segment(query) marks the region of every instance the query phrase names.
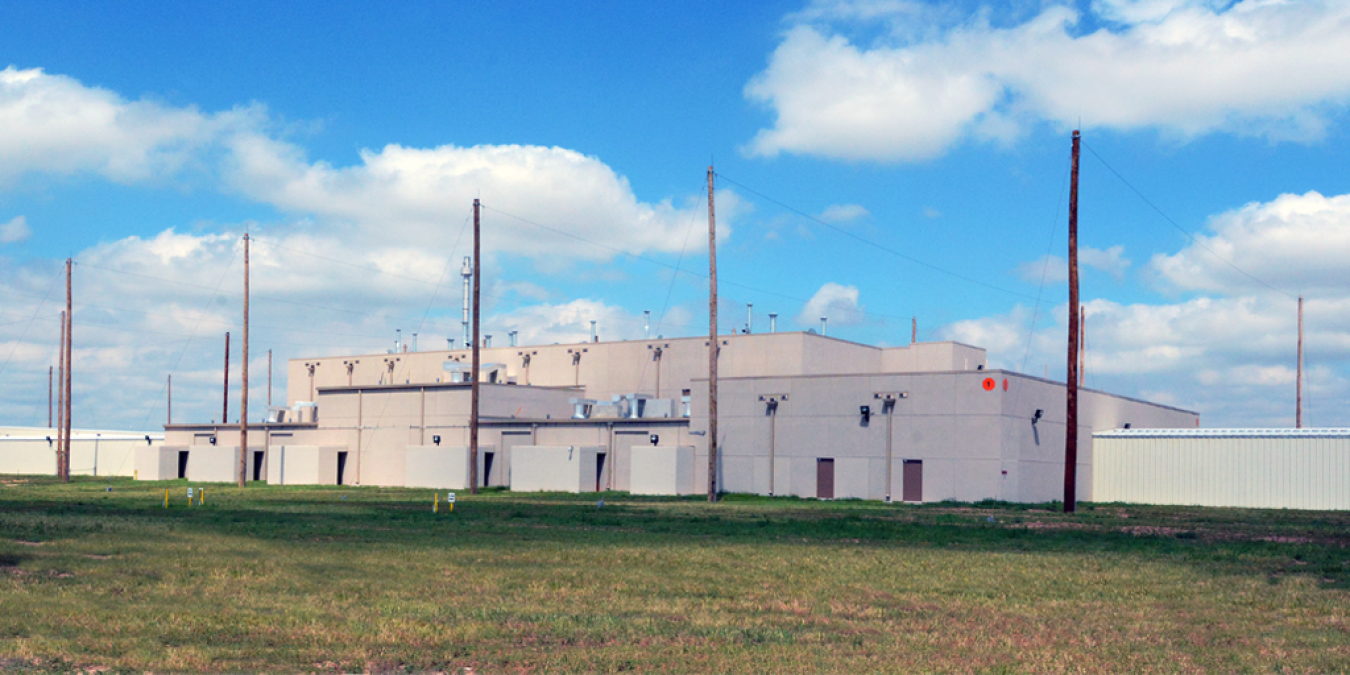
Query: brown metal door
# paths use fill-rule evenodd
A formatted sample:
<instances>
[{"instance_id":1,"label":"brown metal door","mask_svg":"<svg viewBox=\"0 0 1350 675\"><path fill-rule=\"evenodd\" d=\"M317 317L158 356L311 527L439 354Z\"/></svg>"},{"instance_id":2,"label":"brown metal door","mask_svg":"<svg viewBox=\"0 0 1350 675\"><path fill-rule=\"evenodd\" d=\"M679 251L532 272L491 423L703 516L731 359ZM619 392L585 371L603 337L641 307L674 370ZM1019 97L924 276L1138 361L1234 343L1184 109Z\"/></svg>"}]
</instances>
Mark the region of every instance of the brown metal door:
<instances>
[{"instance_id":1,"label":"brown metal door","mask_svg":"<svg viewBox=\"0 0 1350 675\"><path fill-rule=\"evenodd\" d=\"M817 463L817 498L822 499L834 499L834 458L818 458Z\"/></svg>"},{"instance_id":2,"label":"brown metal door","mask_svg":"<svg viewBox=\"0 0 1350 675\"><path fill-rule=\"evenodd\" d=\"M922 460L903 460L903 502L923 502L922 492L923 474Z\"/></svg>"}]
</instances>

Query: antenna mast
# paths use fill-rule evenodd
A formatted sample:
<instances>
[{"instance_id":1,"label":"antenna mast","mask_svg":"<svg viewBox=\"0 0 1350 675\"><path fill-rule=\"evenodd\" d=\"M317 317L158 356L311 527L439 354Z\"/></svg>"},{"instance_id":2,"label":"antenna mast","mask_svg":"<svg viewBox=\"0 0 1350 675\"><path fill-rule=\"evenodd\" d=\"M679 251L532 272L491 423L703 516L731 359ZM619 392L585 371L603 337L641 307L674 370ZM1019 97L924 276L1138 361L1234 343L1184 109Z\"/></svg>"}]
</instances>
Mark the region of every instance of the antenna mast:
<instances>
[{"instance_id":1,"label":"antenna mast","mask_svg":"<svg viewBox=\"0 0 1350 675\"><path fill-rule=\"evenodd\" d=\"M1079 373L1078 365L1080 342L1079 328L1080 310L1077 251L1080 132L1074 129L1072 136L1071 183L1069 205L1069 326L1066 389L1065 469L1064 482L1064 513L1073 513L1076 509L1076 484L1078 429L1077 425Z\"/></svg>"}]
</instances>

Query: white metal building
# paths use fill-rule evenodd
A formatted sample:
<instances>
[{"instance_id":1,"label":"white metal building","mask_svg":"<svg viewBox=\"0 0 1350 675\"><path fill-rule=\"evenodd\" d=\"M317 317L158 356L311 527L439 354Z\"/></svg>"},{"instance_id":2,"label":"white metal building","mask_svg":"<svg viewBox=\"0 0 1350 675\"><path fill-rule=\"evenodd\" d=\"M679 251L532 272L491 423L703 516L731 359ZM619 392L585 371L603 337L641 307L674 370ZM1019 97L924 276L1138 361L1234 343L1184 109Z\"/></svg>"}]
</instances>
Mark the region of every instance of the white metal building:
<instances>
[{"instance_id":1,"label":"white metal building","mask_svg":"<svg viewBox=\"0 0 1350 675\"><path fill-rule=\"evenodd\" d=\"M1092 501L1231 507L1337 510L1350 509L1350 429L1129 429L1095 433L1093 437L1094 465L1092 475Z\"/></svg>"}]
</instances>

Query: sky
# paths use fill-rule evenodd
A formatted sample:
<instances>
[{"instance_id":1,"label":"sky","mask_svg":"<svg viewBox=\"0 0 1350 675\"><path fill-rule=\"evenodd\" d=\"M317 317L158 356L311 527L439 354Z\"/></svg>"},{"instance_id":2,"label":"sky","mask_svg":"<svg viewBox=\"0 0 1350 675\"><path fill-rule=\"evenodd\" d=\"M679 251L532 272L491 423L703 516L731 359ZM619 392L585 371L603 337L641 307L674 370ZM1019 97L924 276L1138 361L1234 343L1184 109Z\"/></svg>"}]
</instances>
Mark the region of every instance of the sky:
<instances>
[{"instance_id":1,"label":"sky","mask_svg":"<svg viewBox=\"0 0 1350 675\"><path fill-rule=\"evenodd\" d=\"M1080 129L1079 256L1086 318L1088 387L1200 412L1203 427L1294 425L1298 297L1305 296L1304 426L1350 426L1350 93L1350 2L1119 0L1002 3L841 0L778 2L49 3L0 0L0 426L46 425L49 369L57 360L66 258L74 259L74 424L83 428L154 430L166 421L166 378L172 374L174 421L209 421L219 414L225 332L232 333L232 385L239 383L244 233L251 235L251 417L265 415L267 352L274 354L274 401L285 399L285 359L387 351L398 336L424 350L460 344L460 261L471 252L471 201L482 200L483 333L539 344L585 341L594 320L602 340L642 339L649 311L651 336L707 335L707 169L715 167L721 331L749 329L813 330L865 344L904 345L916 320L919 341L954 340L987 348L990 366L1062 380L1066 371L1068 216L1071 132Z\"/></svg>"}]
</instances>

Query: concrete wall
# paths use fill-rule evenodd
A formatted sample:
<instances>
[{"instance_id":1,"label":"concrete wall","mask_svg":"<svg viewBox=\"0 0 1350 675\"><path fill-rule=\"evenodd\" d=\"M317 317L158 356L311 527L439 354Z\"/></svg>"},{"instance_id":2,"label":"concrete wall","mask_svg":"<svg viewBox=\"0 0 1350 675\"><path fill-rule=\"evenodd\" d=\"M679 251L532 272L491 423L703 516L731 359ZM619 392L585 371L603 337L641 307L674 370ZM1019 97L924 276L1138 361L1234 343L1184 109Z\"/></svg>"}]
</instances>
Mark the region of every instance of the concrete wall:
<instances>
[{"instance_id":1,"label":"concrete wall","mask_svg":"<svg viewBox=\"0 0 1350 675\"><path fill-rule=\"evenodd\" d=\"M1233 507L1350 510L1350 430L1194 430L1188 434L1146 429L1097 434L1093 489L1095 501Z\"/></svg>"},{"instance_id":2,"label":"concrete wall","mask_svg":"<svg viewBox=\"0 0 1350 675\"><path fill-rule=\"evenodd\" d=\"M272 447L268 453L266 464L267 482L272 485L338 485L338 453L344 451L346 447L328 447L301 445L278 445ZM349 467L343 472L350 471Z\"/></svg>"},{"instance_id":3,"label":"concrete wall","mask_svg":"<svg viewBox=\"0 0 1350 675\"><path fill-rule=\"evenodd\" d=\"M503 364L506 378L522 386L583 388L587 398L607 399L616 394L643 393L659 398L679 398L695 379L705 376L708 360L707 337L488 348L480 350L483 364ZM722 376L745 377L838 373L904 372L974 369L984 363L984 350L955 343L923 343L889 350L804 332L720 335ZM469 350L324 357L290 360L288 367L288 401L316 401L324 388L386 384L433 384L451 381L443 365L448 361L466 365L470 360Z\"/></svg>"},{"instance_id":4,"label":"concrete wall","mask_svg":"<svg viewBox=\"0 0 1350 675\"><path fill-rule=\"evenodd\" d=\"M404 485L408 487L451 489L470 489L470 448L466 446L409 446L406 450ZM487 459L489 454L494 455L493 468L497 463L495 446L479 444L478 473L480 486L485 485Z\"/></svg>"},{"instance_id":5,"label":"concrete wall","mask_svg":"<svg viewBox=\"0 0 1350 675\"><path fill-rule=\"evenodd\" d=\"M694 478L694 448L690 446L635 446L630 449L629 484L626 489L634 494L659 495L683 495L695 493Z\"/></svg>"},{"instance_id":6,"label":"concrete wall","mask_svg":"<svg viewBox=\"0 0 1350 675\"><path fill-rule=\"evenodd\" d=\"M194 482L218 482L237 483L239 466L239 446L193 446L188 448L189 453L187 471L187 479ZM253 481L252 460L250 456L245 481Z\"/></svg>"},{"instance_id":7,"label":"concrete wall","mask_svg":"<svg viewBox=\"0 0 1350 675\"><path fill-rule=\"evenodd\" d=\"M177 479L178 456L179 448L168 448L161 446L138 447L135 452L135 475L138 480L149 480L153 481Z\"/></svg>"},{"instance_id":8,"label":"concrete wall","mask_svg":"<svg viewBox=\"0 0 1350 675\"><path fill-rule=\"evenodd\" d=\"M720 483L725 491L818 496L817 466L820 459L834 459L834 498L902 499L905 460L921 462L922 501L999 499L1031 503L1062 498L1065 386L1005 371L961 371L943 373L734 378L720 381ZM1091 432L1130 424L1182 428L1195 425L1195 413L1086 390L1080 396L1079 499L1091 499ZM696 388L691 433L707 430L706 385ZM706 486L707 436L696 436L695 485ZM877 394L903 394L889 415ZM777 411L770 415L766 399L779 399ZM868 405L871 415L864 421L859 408ZM1044 412L1034 425L1031 420L1037 408ZM887 438L890 444L888 480Z\"/></svg>"},{"instance_id":9,"label":"concrete wall","mask_svg":"<svg viewBox=\"0 0 1350 675\"><path fill-rule=\"evenodd\" d=\"M598 457L604 453L604 448L597 446L516 446L513 452L511 490L524 492L539 491L550 491L579 493L596 491Z\"/></svg>"}]
</instances>

